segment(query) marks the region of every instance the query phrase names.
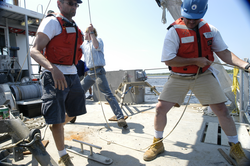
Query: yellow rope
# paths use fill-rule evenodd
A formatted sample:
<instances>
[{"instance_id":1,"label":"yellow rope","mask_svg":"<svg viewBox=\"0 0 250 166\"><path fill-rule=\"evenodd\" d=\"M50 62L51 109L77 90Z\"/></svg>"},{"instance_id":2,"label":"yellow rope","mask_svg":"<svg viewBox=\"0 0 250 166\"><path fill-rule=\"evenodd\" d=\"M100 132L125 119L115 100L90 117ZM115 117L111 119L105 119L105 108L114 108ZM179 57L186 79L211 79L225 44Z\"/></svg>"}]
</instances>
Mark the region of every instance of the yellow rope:
<instances>
[{"instance_id":1,"label":"yellow rope","mask_svg":"<svg viewBox=\"0 0 250 166\"><path fill-rule=\"evenodd\" d=\"M237 77L237 76L239 72L239 68L235 67L234 66L233 73L233 79L232 92L234 93L235 97L235 104L236 108L231 112L234 113L239 113L239 110L237 104L237 90L239 90L239 83Z\"/></svg>"}]
</instances>

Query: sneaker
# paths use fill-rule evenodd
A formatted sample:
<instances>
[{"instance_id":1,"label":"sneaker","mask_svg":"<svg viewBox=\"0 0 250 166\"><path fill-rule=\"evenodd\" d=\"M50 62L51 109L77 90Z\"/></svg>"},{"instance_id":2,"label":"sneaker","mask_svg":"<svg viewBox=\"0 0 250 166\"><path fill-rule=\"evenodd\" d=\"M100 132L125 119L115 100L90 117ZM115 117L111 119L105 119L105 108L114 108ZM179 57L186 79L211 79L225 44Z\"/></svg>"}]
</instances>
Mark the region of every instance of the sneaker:
<instances>
[{"instance_id":1,"label":"sneaker","mask_svg":"<svg viewBox=\"0 0 250 166\"><path fill-rule=\"evenodd\" d=\"M71 121L70 119L70 123L75 123L76 119L76 115Z\"/></svg>"},{"instance_id":2,"label":"sneaker","mask_svg":"<svg viewBox=\"0 0 250 166\"><path fill-rule=\"evenodd\" d=\"M70 156L67 154L66 154L60 158L58 162L59 166L74 166L70 159Z\"/></svg>"},{"instance_id":3,"label":"sneaker","mask_svg":"<svg viewBox=\"0 0 250 166\"><path fill-rule=\"evenodd\" d=\"M164 146L162 142L162 141L159 142L150 146L150 148L144 153L143 158L146 161L150 161L156 158L158 154L163 153L164 151ZM154 137L153 143L154 143L160 140L160 138L156 138Z\"/></svg>"},{"instance_id":4,"label":"sneaker","mask_svg":"<svg viewBox=\"0 0 250 166\"><path fill-rule=\"evenodd\" d=\"M125 120L123 119L125 118L122 118L118 120L117 123L119 127L122 127L126 128L127 126L127 124Z\"/></svg>"},{"instance_id":5,"label":"sneaker","mask_svg":"<svg viewBox=\"0 0 250 166\"><path fill-rule=\"evenodd\" d=\"M249 160L246 156L244 152L240 143L239 141L237 144L236 144L229 142L230 148L230 157L231 157L236 160L236 161L238 165L239 166L247 166L247 164L249 161Z\"/></svg>"},{"instance_id":6,"label":"sneaker","mask_svg":"<svg viewBox=\"0 0 250 166\"><path fill-rule=\"evenodd\" d=\"M86 99L90 99L94 96L91 94L87 97L86 98Z\"/></svg>"}]
</instances>

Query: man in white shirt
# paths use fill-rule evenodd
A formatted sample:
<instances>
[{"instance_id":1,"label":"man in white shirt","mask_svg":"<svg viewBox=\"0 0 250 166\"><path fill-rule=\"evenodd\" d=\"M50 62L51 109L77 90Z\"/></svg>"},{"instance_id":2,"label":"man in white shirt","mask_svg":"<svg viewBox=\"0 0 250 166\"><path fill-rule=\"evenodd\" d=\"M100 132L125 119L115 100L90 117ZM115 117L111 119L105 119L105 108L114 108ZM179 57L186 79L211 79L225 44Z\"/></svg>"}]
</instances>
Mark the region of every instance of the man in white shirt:
<instances>
[{"instance_id":1,"label":"man in white shirt","mask_svg":"<svg viewBox=\"0 0 250 166\"><path fill-rule=\"evenodd\" d=\"M97 32L93 25L91 24L87 29L85 32L85 42L81 45L83 56L84 54L84 60L86 64L87 68L90 68L87 72L87 76L81 82L81 84L85 92L96 82L99 89L103 94L108 102L112 110L116 117L117 121L119 127L123 127L126 128L127 126L124 116L120 107L116 99L112 93L109 87L109 85L105 75L106 73L105 68L104 70L105 62L103 49L104 47L103 42L101 38L97 38ZM96 69L96 74L95 72Z\"/></svg>"},{"instance_id":2,"label":"man in white shirt","mask_svg":"<svg viewBox=\"0 0 250 166\"><path fill-rule=\"evenodd\" d=\"M58 0L57 3L60 13L56 15L50 15L44 19L39 27L33 47L31 49L31 57L43 67L42 82L43 93L42 100L43 100L42 107L42 113L47 124L50 124L50 126L60 158L59 163L60 166L71 166L73 165L68 154L66 152L64 145L64 129L63 125L65 121L70 121L73 117L87 113L86 112L85 101L85 95L84 91L81 87L79 78L77 72L76 65L81 58L82 55L80 47L83 41L83 34L72 19L75 16L77 8L82 1L80 0ZM41 54L41 51L46 48L44 55Z\"/></svg>"}]
</instances>

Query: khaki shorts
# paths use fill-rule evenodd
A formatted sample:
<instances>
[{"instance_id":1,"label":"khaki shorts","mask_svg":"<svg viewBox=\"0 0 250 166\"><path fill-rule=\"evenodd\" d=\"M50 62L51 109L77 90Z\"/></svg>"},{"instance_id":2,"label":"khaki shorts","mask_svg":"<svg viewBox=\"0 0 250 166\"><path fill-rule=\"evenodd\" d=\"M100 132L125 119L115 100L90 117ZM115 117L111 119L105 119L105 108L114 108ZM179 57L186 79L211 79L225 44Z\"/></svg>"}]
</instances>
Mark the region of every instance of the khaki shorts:
<instances>
[{"instance_id":1,"label":"khaki shorts","mask_svg":"<svg viewBox=\"0 0 250 166\"><path fill-rule=\"evenodd\" d=\"M170 75L169 79L164 86L163 90L160 95L158 99L159 100L167 101L169 102L176 103L175 107L176 106L179 107L184 101L185 97L189 90L192 90L193 93L197 98L202 105L206 106L210 104L214 104L223 103L227 101L227 99L224 93L217 80L210 71L206 71L205 73L199 75L197 79L195 81L195 76L191 77L186 77L175 75Z\"/></svg>"}]
</instances>

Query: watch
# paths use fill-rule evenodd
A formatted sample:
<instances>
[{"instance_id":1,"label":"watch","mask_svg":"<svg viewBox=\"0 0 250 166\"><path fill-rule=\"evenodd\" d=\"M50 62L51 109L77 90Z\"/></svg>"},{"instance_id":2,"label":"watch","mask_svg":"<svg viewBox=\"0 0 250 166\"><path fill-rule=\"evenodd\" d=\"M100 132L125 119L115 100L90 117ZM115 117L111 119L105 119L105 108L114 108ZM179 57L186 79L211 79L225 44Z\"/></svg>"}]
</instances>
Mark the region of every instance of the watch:
<instances>
[{"instance_id":1,"label":"watch","mask_svg":"<svg viewBox=\"0 0 250 166\"><path fill-rule=\"evenodd\" d=\"M250 66L250 63L248 63L245 67L246 70L245 70L247 73Z\"/></svg>"}]
</instances>

